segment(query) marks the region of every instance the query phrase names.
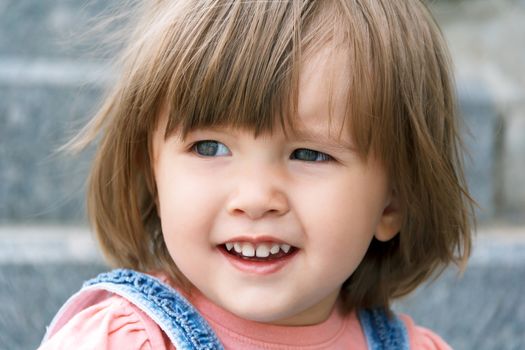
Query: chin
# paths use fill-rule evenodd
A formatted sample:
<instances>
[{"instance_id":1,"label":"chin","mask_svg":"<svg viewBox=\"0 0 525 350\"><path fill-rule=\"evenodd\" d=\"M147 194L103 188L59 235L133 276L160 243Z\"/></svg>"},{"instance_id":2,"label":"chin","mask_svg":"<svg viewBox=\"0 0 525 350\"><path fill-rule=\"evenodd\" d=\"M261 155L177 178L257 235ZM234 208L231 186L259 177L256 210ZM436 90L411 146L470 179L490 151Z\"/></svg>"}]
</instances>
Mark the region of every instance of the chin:
<instances>
[{"instance_id":1,"label":"chin","mask_svg":"<svg viewBox=\"0 0 525 350\"><path fill-rule=\"evenodd\" d=\"M293 311L288 308L284 311L283 308L275 307L271 307L263 302L255 306L253 302L249 305L243 306L239 304L236 304L235 307L230 307L226 306L225 308L232 313L241 318L256 322L267 323L279 323L279 321L289 318L293 316Z\"/></svg>"}]
</instances>

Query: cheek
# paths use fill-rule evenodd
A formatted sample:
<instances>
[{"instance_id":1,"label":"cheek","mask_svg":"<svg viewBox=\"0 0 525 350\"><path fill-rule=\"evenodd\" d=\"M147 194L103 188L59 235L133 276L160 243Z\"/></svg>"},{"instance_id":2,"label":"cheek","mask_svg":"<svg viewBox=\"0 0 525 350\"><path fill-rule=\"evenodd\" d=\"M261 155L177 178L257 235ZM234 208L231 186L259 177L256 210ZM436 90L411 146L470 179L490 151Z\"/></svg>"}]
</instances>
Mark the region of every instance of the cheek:
<instances>
[{"instance_id":1,"label":"cheek","mask_svg":"<svg viewBox=\"0 0 525 350\"><path fill-rule=\"evenodd\" d=\"M214 202L210 200L211 186L198 181L189 173L180 171L176 172L171 171L167 176L159 177L158 185L160 208L160 216L163 235L169 252L175 264L182 273L192 282L196 276L206 276L206 264L199 264L213 248L209 240L209 234L213 227L213 219L215 211Z\"/></svg>"},{"instance_id":2,"label":"cheek","mask_svg":"<svg viewBox=\"0 0 525 350\"><path fill-rule=\"evenodd\" d=\"M386 200L385 187L380 181L371 182L362 177L355 179L340 179L331 183L321 183L306 193L300 193L295 202L304 209L297 211L303 213L303 219L321 227L332 228L336 232L343 228L356 232L369 231L373 231L380 218L383 211Z\"/></svg>"},{"instance_id":3,"label":"cheek","mask_svg":"<svg viewBox=\"0 0 525 350\"><path fill-rule=\"evenodd\" d=\"M357 265L364 255L371 241L382 214L385 200L385 187L381 181L372 182L365 177L359 177L355 179L344 178L332 183L325 183L315 187L315 191L310 191L307 198L304 194L300 200L296 200L303 225L309 241L312 246L311 251L319 253L316 257L322 265L323 258L329 261L342 261L344 266Z\"/></svg>"},{"instance_id":4,"label":"cheek","mask_svg":"<svg viewBox=\"0 0 525 350\"><path fill-rule=\"evenodd\" d=\"M184 239L185 235L191 232L206 232L211 224L211 216L217 211L216 202L211 199L211 194L213 194L213 183L204 181L200 181L190 173L185 171L176 171L172 168L161 172L157 178L157 182L162 228L167 241Z\"/></svg>"}]
</instances>

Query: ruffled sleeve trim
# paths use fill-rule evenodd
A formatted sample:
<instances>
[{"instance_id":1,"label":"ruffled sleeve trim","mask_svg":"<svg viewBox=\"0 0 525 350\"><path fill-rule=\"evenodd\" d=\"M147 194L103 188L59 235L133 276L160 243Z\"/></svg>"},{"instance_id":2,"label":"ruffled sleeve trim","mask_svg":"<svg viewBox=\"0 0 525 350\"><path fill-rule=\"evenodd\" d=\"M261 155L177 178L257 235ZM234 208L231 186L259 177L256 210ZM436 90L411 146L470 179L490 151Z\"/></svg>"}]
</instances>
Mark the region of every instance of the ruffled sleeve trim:
<instances>
[{"instance_id":1,"label":"ruffled sleeve trim","mask_svg":"<svg viewBox=\"0 0 525 350\"><path fill-rule=\"evenodd\" d=\"M135 306L125 299L119 296L114 295L81 311L68 321L63 327L41 346L39 350L77 349L81 350L94 349L136 349L147 350L158 349L162 350L167 349L166 338L158 326L148 316Z\"/></svg>"}]
</instances>

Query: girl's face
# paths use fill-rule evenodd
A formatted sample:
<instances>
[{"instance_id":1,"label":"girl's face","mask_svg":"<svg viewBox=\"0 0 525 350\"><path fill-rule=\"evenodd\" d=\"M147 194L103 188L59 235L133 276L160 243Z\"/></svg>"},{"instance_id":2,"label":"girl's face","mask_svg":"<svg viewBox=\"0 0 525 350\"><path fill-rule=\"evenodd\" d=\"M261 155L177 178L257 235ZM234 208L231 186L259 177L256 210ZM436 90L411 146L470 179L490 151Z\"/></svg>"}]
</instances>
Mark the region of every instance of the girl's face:
<instances>
[{"instance_id":1,"label":"girl's face","mask_svg":"<svg viewBox=\"0 0 525 350\"><path fill-rule=\"evenodd\" d=\"M374 235L379 239L388 240L399 231L400 218L385 171L373 157L363 160L353 147L349 132L340 132L344 118L345 97L343 80L348 74L335 56L330 62L322 51L305 65L301 75L299 99L298 134L287 138L281 130L254 138L252 132L225 128L192 131L184 141L177 135L164 139L165 115L161 119L160 126L154 135L154 168L163 234L173 261L189 281L214 303L243 318L263 322L287 325L305 325L318 323L327 318L334 306L342 284L355 270L363 258ZM329 103L333 103L332 124L328 123Z\"/></svg>"}]
</instances>

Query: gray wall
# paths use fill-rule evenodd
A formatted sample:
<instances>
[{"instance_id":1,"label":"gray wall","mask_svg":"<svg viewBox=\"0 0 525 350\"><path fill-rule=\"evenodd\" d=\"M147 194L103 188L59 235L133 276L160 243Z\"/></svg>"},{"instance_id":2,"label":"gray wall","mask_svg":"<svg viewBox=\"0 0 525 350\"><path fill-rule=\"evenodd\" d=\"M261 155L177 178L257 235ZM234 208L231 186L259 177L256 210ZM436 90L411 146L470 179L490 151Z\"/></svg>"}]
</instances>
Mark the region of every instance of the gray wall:
<instances>
[{"instance_id":1,"label":"gray wall","mask_svg":"<svg viewBox=\"0 0 525 350\"><path fill-rule=\"evenodd\" d=\"M56 149L72 136L96 108L100 95L108 78L104 73L105 61L91 51L95 43L82 37L90 26L89 19L98 14L104 5L105 1L91 2L89 6L83 1L62 1L0 0L0 224L32 223L36 224L59 223L81 223L84 216L83 201L84 183L88 165L89 153L76 158L57 153Z\"/></svg>"},{"instance_id":2,"label":"gray wall","mask_svg":"<svg viewBox=\"0 0 525 350\"><path fill-rule=\"evenodd\" d=\"M107 268L98 256L93 243L86 243L87 234L75 232L84 222L83 195L85 178L89 165L90 151L76 158L53 152L80 127L95 110L104 88L111 79L105 60L82 35L93 26L89 21L111 2L100 0L88 2L73 0L0 0L0 349L32 349L37 345L50 318L65 299L80 286L81 281ZM458 88L465 125L465 142L470 151L466 161L468 179L473 194L480 206L478 213L483 227L497 227L487 234L480 232L472 262L462 279L457 278L453 268L434 283L423 286L411 297L399 303L396 308L410 313L416 321L437 331L457 349L525 349L525 278L525 231L522 225L509 231L498 227L525 224L525 64L525 0L464 0L460 1L434 1L433 7L449 42L456 66Z\"/></svg>"},{"instance_id":3,"label":"gray wall","mask_svg":"<svg viewBox=\"0 0 525 350\"><path fill-rule=\"evenodd\" d=\"M88 167L89 152L76 158L53 152L57 147L63 144L96 109L104 86L112 77L107 73L105 61L93 49L94 40L83 34L92 27L91 20L104 9L105 1L1 0L0 8L0 224L35 223L83 223L83 200L84 182ZM458 89L466 126L471 133L464 138L470 153L466 160L468 178L473 195L480 205L479 216L482 221L501 220L519 221L524 217L525 199L525 184L522 175L525 161L525 124L523 90L525 79L523 64L516 64L512 70L502 56L511 62L523 62L525 50L522 39L525 35L525 6L523 1L477 1L436 2L435 12L443 25L457 65Z\"/></svg>"}]
</instances>

